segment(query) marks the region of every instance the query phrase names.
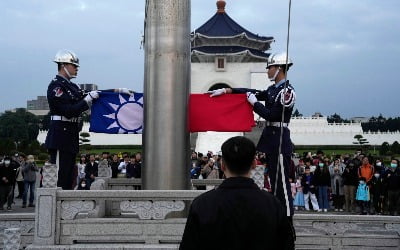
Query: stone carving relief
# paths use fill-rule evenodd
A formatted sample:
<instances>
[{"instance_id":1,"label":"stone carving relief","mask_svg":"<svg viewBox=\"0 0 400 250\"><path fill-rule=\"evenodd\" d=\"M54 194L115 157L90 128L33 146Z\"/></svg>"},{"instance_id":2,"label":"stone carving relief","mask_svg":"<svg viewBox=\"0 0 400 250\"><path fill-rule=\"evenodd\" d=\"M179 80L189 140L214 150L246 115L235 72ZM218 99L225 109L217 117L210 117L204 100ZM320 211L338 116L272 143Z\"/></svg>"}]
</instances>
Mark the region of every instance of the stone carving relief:
<instances>
[{"instance_id":1,"label":"stone carving relief","mask_svg":"<svg viewBox=\"0 0 400 250\"><path fill-rule=\"evenodd\" d=\"M43 173L42 171L43 179L43 187L46 188L55 188L57 187L58 173L58 168L56 164L48 164L46 163L43 167Z\"/></svg>"},{"instance_id":2,"label":"stone carving relief","mask_svg":"<svg viewBox=\"0 0 400 250\"><path fill-rule=\"evenodd\" d=\"M98 177L111 177L111 167L110 169L109 164L107 160L103 160L99 162L98 169Z\"/></svg>"},{"instance_id":3,"label":"stone carving relief","mask_svg":"<svg viewBox=\"0 0 400 250\"><path fill-rule=\"evenodd\" d=\"M400 223L394 224L394 223L392 224L385 224L385 228L388 230L396 231L399 235L400 237Z\"/></svg>"},{"instance_id":4,"label":"stone carving relief","mask_svg":"<svg viewBox=\"0 0 400 250\"><path fill-rule=\"evenodd\" d=\"M165 219L166 215L174 211L182 211L185 207L185 203L182 201L122 201L120 204L121 213L134 213L138 215L139 219L146 220L154 219L157 220L161 220Z\"/></svg>"},{"instance_id":5,"label":"stone carving relief","mask_svg":"<svg viewBox=\"0 0 400 250\"><path fill-rule=\"evenodd\" d=\"M261 190L262 189L264 188L264 173L265 167L260 165L255 168L256 169L251 170L251 174L250 176Z\"/></svg>"},{"instance_id":6,"label":"stone carving relief","mask_svg":"<svg viewBox=\"0 0 400 250\"><path fill-rule=\"evenodd\" d=\"M355 230L357 229L357 225L353 223L343 223L325 222L314 222L312 227L322 231L325 231L327 235L343 235L346 231L351 230Z\"/></svg>"},{"instance_id":7,"label":"stone carving relief","mask_svg":"<svg viewBox=\"0 0 400 250\"><path fill-rule=\"evenodd\" d=\"M10 228L20 228L20 233L23 234L29 234L34 232L34 222L33 220L29 221L28 220L24 221L13 221L9 220L11 221L0 221L0 233L3 233L5 229Z\"/></svg>"},{"instance_id":8,"label":"stone carving relief","mask_svg":"<svg viewBox=\"0 0 400 250\"><path fill-rule=\"evenodd\" d=\"M89 217L90 214L92 210L94 210L96 205L94 201L63 201L61 204L61 219L68 220L72 220L78 217Z\"/></svg>"},{"instance_id":9,"label":"stone carving relief","mask_svg":"<svg viewBox=\"0 0 400 250\"><path fill-rule=\"evenodd\" d=\"M9 228L4 230L3 239L4 244L3 249L6 250L13 250L18 249L20 248L21 238L21 233L20 228Z\"/></svg>"}]
</instances>

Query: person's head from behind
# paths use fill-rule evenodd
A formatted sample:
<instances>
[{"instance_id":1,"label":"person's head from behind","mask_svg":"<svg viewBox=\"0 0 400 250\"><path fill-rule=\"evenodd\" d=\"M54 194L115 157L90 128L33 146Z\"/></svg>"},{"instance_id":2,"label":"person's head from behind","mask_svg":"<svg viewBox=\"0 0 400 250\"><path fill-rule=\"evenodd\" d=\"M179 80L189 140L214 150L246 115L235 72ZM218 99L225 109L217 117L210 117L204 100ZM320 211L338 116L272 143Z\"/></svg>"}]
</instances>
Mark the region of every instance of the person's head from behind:
<instances>
[{"instance_id":1,"label":"person's head from behind","mask_svg":"<svg viewBox=\"0 0 400 250\"><path fill-rule=\"evenodd\" d=\"M234 176L248 176L252 167L255 167L256 160L255 162L256 149L254 143L250 140L244 137L240 136L236 136L229 139L223 143L221 147L222 153L222 165L221 167L227 177Z\"/></svg>"}]
</instances>

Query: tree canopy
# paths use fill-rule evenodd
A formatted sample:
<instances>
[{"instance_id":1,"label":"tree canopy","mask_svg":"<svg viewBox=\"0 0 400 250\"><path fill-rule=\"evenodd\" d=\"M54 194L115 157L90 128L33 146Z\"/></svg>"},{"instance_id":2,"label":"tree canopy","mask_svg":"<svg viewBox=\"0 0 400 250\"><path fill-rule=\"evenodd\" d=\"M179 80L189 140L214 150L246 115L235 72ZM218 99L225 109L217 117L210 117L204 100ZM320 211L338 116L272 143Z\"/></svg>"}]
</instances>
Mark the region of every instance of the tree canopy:
<instances>
[{"instance_id":1,"label":"tree canopy","mask_svg":"<svg viewBox=\"0 0 400 250\"><path fill-rule=\"evenodd\" d=\"M39 132L39 128L40 120L36 116L31 113L27 112L26 109L21 108L16 110L16 112L12 112L8 111L0 116L0 139L4 141L3 146L9 149L14 144L14 147L11 148L18 150L19 145L28 145L36 141Z\"/></svg>"}]
</instances>

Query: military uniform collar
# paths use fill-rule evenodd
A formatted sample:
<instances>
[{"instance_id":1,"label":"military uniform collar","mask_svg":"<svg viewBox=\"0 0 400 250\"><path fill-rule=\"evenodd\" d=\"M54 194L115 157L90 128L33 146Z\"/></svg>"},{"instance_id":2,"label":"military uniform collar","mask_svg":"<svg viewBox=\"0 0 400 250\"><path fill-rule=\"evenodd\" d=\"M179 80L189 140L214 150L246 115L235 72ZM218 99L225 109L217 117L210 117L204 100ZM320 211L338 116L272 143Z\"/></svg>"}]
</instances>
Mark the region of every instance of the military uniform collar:
<instances>
[{"instance_id":1,"label":"military uniform collar","mask_svg":"<svg viewBox=\"0 0 400 250\"><path fill-rule=\"evenodd\" d=\"M281 85L285 83L285 79L280 80L277 84L276 82L274 85L275 88L279 88Z\"/></svg>"},{"instance_id":2,"label":"military uniform collar","mask_svg":"<svg viewBox=\"0 0 400 250\"><path fill-rule=\"evenodd\" d=\"M59 74L57 74L57 77L61 78L65 80L69 83L71 83L70 80L69 80L63 76Z\"/></svg>"}]
</instances>

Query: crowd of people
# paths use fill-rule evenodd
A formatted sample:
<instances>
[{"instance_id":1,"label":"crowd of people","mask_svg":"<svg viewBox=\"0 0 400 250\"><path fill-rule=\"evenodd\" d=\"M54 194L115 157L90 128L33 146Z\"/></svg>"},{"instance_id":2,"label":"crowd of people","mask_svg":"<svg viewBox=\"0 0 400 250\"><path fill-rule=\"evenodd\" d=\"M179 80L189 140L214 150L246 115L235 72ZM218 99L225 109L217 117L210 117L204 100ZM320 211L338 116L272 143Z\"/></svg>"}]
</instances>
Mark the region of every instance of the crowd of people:
<instances>
[{"instance_id":1,"label":"crowd of people","mask_svg":"<svg viewBox=\"0 0 400 250\"><path fill-rule=\"evenodd\" d=\"M39 169L35 163L34 156L30 155L26 156L21 154L21 155L16 154L12 157L6 156L1 159L0 168L0 210L4 210L4 205L7 204L6 210L12 211L12 206L14 203L14 198L19 199L22 199L22 208L30 207L34 207L35 187L36 180ZM14 197L15 195L15 189L16 185L18 188L18 196ZM28 191L29 193L29 201L28 198Z\"/></svg>"},{"instance_id":2,"label":"crowd of people","mask_svg":"<svg viewBox=\"0 0 400 250\"><path fill-rule=\"evenodd\" d=\"M306 153L301 158L293 156L288 174L291 185L291 191L294 202L295 210L326 212L330 211L365 214L371 214L400 215L400 168L398 159L392 159L387 167L381 158L374 159L359 152L354 155L336 155L332 157L326 157L322 151L318 151L316 154ZM225 178L221 169L221 154L209 152L205 154L192 152L192 164L190 172L192 179L212 179ZM271 192L271 187L266 157L263 153L256 154L257 164L265 166L265 177L264 188Z\"/></svg>"},{"instance_id":3,"label":"crowd of people","mask_svg":"<svg viewBox=\"0 0 400 250\"><path fill-rule=\"evenodd\" d=\"M99 167L103 167L108 169L111 173L111 178L141 178L141 169L142 165L141 154L140 152L132 154L127 153L111 154L111 155L107 152L103 152L101 156L94 154L82 154L79 162L76 166L76 170L74 170L74 181L73 185L75 189L82 190L89 190L91 185L98 176Z\"/></svg>"},{"instance_id":4,"label":"crowd of people","mask_svg":"<svg viewBox=\"0 0 400 250\"><path fill-rule=\"evenodd\" d=\"M42 186L42 169L37 166L33 155L16 154L13 156L8 156L0 157L0 210L4 210L5 203L7 211L12 211L12 206L16 203L14 199L22 199L22 208L30 207L34 207L36 181L38 178L40 182L39 186ZM73 169L73 181L72 185L74 189L81 190L89 190L92 183L98 175L99 166L106 167L109 171L112 178L116 178L120 177L127 178L141 178L141 153L130 154L126 153L112 154L111 156L108 152L104 152L100 155L94 154L82 154L79 160ZM18 189L18 194L15 198L16 188Z\"/></svg>"}]
</instances>

